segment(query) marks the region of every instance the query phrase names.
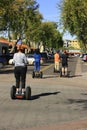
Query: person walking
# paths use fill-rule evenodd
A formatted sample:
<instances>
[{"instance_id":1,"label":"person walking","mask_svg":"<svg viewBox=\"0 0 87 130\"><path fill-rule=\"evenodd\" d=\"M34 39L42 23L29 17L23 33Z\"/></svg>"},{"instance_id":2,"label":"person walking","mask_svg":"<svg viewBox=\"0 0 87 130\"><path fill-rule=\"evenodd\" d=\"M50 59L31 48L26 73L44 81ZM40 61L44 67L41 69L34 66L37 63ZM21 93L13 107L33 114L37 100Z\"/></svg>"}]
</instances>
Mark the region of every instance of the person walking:
<instances>
[{"instance_id":1,"label":"person walking","mask_svg":"<svg viewBox=\"0 0 87 130\"><path fill-rule=\"evenodd\" d=\"M22 39L20 35L19 38L17 40L16 44L21 45L22 43Z\"/></svg>"},{"instance_id":2,"label":"person walking","mask_svg":"<svg viewBox=\"0 0 87 130\"><path fill-rule=\"evenodd\" d=\"M19 36L16 42L13 47L13 51L14 53L17 52L17 47L21 45L22 45L22 40L21 36Z\"/></svg>"},{"instance_id":3,"label":"person walking","mask_svg":"<svg viewBox=\"0 0 87 130\"><path fill-rule=\"evenodd\" d=\"M55 71L59 71L59 66L60 60L60 56L57 50L55 54L54 53L54 57L55 69L54 67Z\"/></svg>"},{"instance_id":4,"label":"person walking","mask_svg":"<svg viewBox=\"0 0 87 130\"><path fill-rule=\"evenodd\" d=\"M21 83L22 93L23 95L25 91L26 74L27 70L27 59L26 55L22 52L22 46L21 45L17 47L17 51L14 55L13 57L13 61L15 68L14 69L14 73L16 81L16 94L20 93L19 92L20 83Z\"/></svg>"}]
</instances>

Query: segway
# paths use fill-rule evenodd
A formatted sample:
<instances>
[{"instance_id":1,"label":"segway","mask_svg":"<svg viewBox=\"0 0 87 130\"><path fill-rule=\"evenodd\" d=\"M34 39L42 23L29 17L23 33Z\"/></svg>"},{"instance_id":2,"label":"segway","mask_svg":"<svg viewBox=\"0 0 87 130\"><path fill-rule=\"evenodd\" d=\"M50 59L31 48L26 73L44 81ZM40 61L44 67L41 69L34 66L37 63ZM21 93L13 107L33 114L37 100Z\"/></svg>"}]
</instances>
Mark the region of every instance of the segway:
<instances>
[{"instance_id":1,"label":"segway","mask_svg":"<svg viewBox=\"0 0 87 130\"><path fill-rule=\"evenodd\" d=\"M54 68L54 73L60 73L60 70L55 69L55 66Z\"/></svg>"},{"instance_id":2,"label":"segway","mask_svg":"<svg viewBox=\"0 0 87 130\"><path fill-rule=\"evenodd\" d=\"M36 78L34 77L38 78L42 78L43 76L43 72L41 71L33 71L32 76L32 78Z\"/></svg>"},{"instance_id":3,"label":"segway","mask_svg":"<svg viewBox=\"0 0 87 130\"><path fill-rule=\"evenodd\" d=\"M65 72L65 67L64 69L64 73L62 72L62 68L60 68L60 77L68 77L69 79L70 75L70 71Z\"/></svg>"},{"instance_id":4,"label":"segway","mask_svg":"<svg viewBox=\"0 0 87 130\"><path fill-rule=\"evenodd\" d=\"M20 89L18 94L16 94L16 87L13 85L11 88L10 95L12 100L13 99L24 99L28 100L31 99L31 90L30 86L27 86L25 90L24 94L22 94L22 89Z\"/></svg>"}]
</instances>

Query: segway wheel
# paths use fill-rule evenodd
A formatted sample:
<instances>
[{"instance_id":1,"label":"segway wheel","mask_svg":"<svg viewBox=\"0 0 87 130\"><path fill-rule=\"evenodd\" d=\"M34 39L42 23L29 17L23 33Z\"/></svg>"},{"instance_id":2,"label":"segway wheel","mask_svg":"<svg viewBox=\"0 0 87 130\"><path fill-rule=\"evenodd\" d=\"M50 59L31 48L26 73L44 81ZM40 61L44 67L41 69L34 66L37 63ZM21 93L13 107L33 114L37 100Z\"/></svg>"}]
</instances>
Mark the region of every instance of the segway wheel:
<instances>
[{"instance_id":1,"label":"segway wheel","mask_svg":"<svg viewBox=\"0 0 87 130\"><path fill-rule=\"evenodd\" d=\"M43 76L43 73L41 71L40 73L40 78L44 77Z\"/></svg>"},{"instance_id":2,"label":"segway wheel","mask_svg":"<svg viewBox=\"0 0 87 130\"><path fill-rule=\"evenodd\" d=\"M16 88L17 87L13 86L12 85L10 93L11 99L15 99Z\"/></svg>"},{"instance_id":3,"label":"segway wheel","mask_svg":"<svg viewBox=\"0 0 87 130\"><path fill-rule=\"evenodd\" d=\"M54 69L54 74L56 71L54 67Z\"/></svg>"},{"instance_id":4,"label":"segway wheel","mask_svg":"<svg viewBox=\"0 0 87 130\"><path fill-rule=\"evenodd\" d=\"M62 70L60 68L60 77L62 77Z\"/></svg>"},{"instance_id":5,"label":"segway wheel","mask_svg":"<svg viewBox=\"0 0 87 130\"><path fill-rule=\"evenodd\" d=\"M35 76L35 72L33 70L32 77L33 79Z\"/></svg>"},{"instance_id":6,"label":"segway wheel","mask_svg":"<svg viewBox=\"0 0 87 130\"><path fill-rule=\"evenodd\" d=\"M26 93L25 94L26 100L32 99L31 98L31 88L28 86L26 89Z\"/></svg>"}]
</instances>

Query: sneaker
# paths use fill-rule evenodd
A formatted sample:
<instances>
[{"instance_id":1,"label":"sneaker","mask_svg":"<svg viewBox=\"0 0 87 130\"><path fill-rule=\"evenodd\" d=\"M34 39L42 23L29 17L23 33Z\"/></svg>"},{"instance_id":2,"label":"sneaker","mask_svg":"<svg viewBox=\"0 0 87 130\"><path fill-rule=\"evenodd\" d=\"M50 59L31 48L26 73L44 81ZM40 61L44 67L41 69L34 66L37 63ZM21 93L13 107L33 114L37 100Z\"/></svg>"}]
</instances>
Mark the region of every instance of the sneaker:
<instances>
[{"instance_id":1,"label":"sneaker","mask_svg":"<svg viewBox=\"0 0 87 130\"><path fill-rule=\"evenodd\" d=\"M16 91L16 95L18 95L18 91Z\"/></svg>"}]
</instances>

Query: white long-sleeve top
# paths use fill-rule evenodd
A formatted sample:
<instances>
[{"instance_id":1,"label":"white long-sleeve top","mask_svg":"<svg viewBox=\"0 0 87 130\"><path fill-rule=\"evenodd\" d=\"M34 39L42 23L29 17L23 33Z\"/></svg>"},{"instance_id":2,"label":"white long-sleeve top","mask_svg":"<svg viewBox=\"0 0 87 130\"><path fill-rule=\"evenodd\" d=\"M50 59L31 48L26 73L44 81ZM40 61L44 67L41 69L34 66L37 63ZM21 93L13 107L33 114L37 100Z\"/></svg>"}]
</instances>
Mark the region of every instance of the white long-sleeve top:
<instances>
[{"instance_id":1,"label":"white long-sleeve top","mask_svg":"<svg viewBox=\"0 0 87 130\"><path fill-rule=\"evenodd\" d=\"M15 66L16 67L20 66L25 67L27 63L27 58L25 54L21 52L17 52L19 53L15 53L13 57L13 62Z\"/></svg>"}]
</instances>

